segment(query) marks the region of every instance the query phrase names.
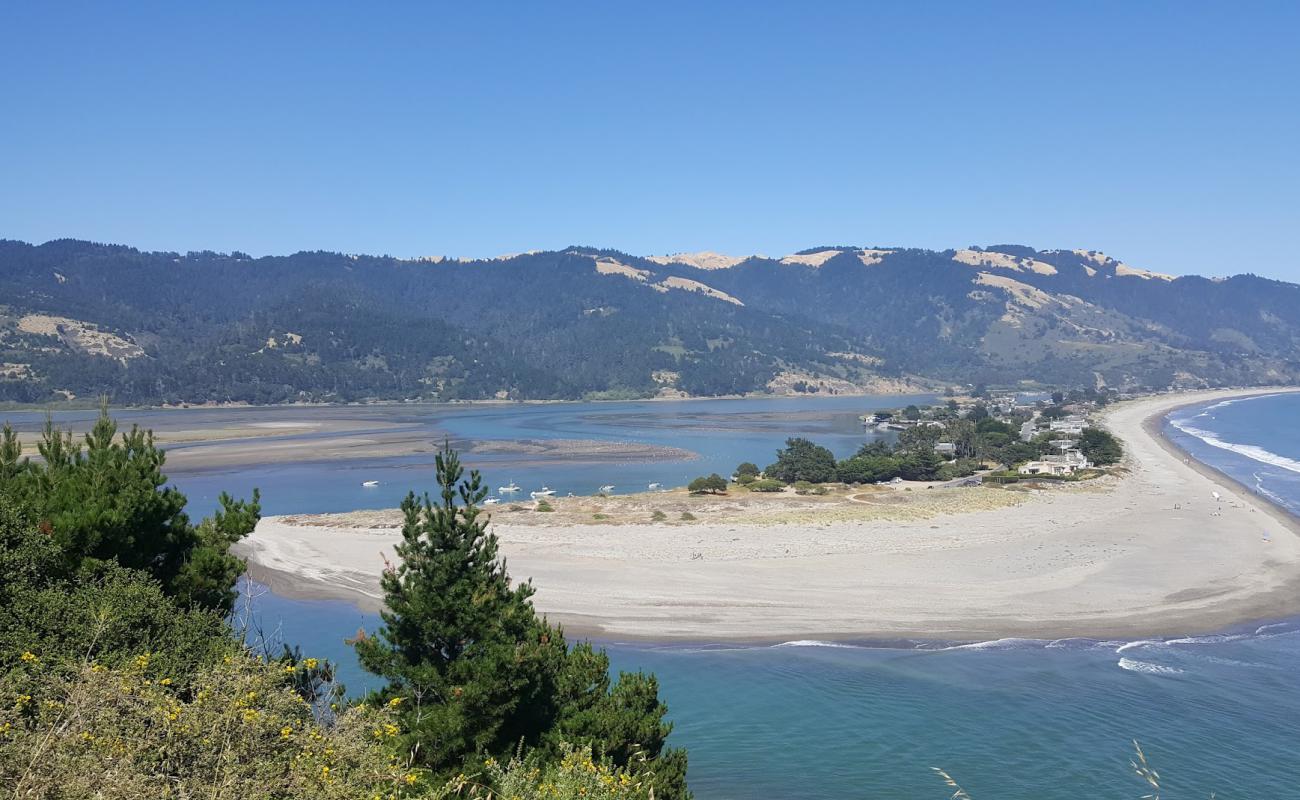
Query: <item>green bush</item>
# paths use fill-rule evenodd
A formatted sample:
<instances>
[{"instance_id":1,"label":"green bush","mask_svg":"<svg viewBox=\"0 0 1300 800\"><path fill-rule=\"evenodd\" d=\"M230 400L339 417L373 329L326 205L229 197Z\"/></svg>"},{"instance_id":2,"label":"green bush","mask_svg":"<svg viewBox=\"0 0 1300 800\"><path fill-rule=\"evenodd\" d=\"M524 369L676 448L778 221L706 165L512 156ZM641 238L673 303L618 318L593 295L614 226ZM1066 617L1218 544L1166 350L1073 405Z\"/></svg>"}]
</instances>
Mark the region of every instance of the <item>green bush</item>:
<instances>
[{"instance_id":1,"label":"green bush","mask_svg":"<svg viewBox=\"0 0 1300 800\"><path fill-rule=\"evenodd\" d=\"M688 491L693 494L699 494L708 493L712 494L725 493L727 489L728 485L727 481L715 472L707 476L699 477L691 481L688 487Z\"/></svg>"},{"instance_id":2,"label":"green bush","mask_svg":"<svg viewBox=\"0 0 1300 800\"><path fill-rule=\"evenodd\" d=\"M546 500L538 500L534 508L534 511L541 512L554 512L554 507L549 504Z\"/></svg>"},{"instance_id":3,"label":"green bush","mask_svg":"<svg viewBox=\"0 0 1300 800\"><path fill-rule=\"evenodd\" d=\"M794 485L796 494L803 495L825 495L829 493L829 489L825 486L820 484L816 484L806 481L797 481Z\"/></svg>"},{"instance_id":4,"label":"green bush","mask_svg":"<svg viewBox=\"0 0 1300 800\"><path fill-rule=\"evenodd\" d=\"M959 459L946 463L940 466L936 474L937 479L946 481L973 475L980 468L980 463L974 459Z\"/></svg>"},{"instance_id":5,"label":"green bush","mask_svg":"<svg viewBox=\"0 0 1300 800\"><path fill-rule=\"evenodd\" d=\"M756 478L760 475L760 471L756 464L749 462L743 462L735 469L735 474L738 480L745 477L752 478Z\"/></svg>"},{"instance_id":6,"label":"green bush","mask_svg":"<svg viewBox=\"0 0 1300 800\"><path fill-rule=\"evenodd\" d=\"M388 747L399 733L396 708L363 706L345 709L329 724L319 724L302 698L285 686L280 667L239 655L220 660L183 685L159 669L148 652L139 652L127 665L111 669L90 661L64 676L49 676L40 657L21 661L0 682L0 784L22 797L100 798L110 800L163 797L212 797L270 800L288 797L330 798L411 797L426 788L424 772L405 768Z\"/></svg>"},{"instance_id":7,"label":"green bush","mask_svg":"<svg viewBox=\"0 0 1300 800\"><path fill-rule=\"evenodd\" d=\"M667 520L667 515L663 511L659 509L655 509L650 517L653 522L659 522Z\"/></svg>"},{"instance_id":8,"label":"green bush","mask_svg":"<svg viewBox=\"0 0 1300 800\"><path fill-rule=\"evenodd\" d=\"M737 475L736 481L737 485L746 486L758 479L756 475L744 474Z\"/></svg>"},{"instance_id":9,"label":"green bush","mask_svg":"<svg viewBox=\"0 0 1300 800\"><path fill-rule=\"evenodd\" d=\"M762 479L752 482L748 487L750 491L759 492L781 492L786 488L786 484L782 481L770 479Z\"/></svg>"},{"instance_id":10,"label":"green bush","mask_svg":"<svg viewBox=\"0 0 1300 800\"><path fill-rule=\"evenodd\" d=\"M695 521L698 519L695 515L690 512L686 511L681 513L680 519L683 521Z\"/></svg>"}]
</instances>

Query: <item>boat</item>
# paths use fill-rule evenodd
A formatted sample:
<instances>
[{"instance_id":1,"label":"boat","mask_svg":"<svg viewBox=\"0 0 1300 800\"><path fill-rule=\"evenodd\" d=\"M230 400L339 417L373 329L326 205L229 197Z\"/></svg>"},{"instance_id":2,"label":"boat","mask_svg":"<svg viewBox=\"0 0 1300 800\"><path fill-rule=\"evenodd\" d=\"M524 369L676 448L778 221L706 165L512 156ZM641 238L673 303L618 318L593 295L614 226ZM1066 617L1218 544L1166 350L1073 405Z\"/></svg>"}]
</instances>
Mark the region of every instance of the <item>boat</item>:
<instances>
[{"instance_id":1,"label":"boat","mask_svg":"<svg viewBox=\"0 0 1300 800\"><path fill-rule=\"evenodd\" d=\"M615 487L614 485L605 485L600 487L599 491L603 494L607 494L613 491Z\"/></svg>"},{"instance_id":2,"label":"boat","mask_svg":"<svg viewBox=\"0 0 1300 800\"><path fill-rule=\"evenodd\" d=\"M361 485L364 487L374 487L379 485L379 481L375 480L366 480L368 481L363 481Z\"/></svg>"},{"instance_id":3,"label":"boat","mask_svg":"<svg viewBox=\"0 0 1300 800\"><path fill-rule=\"evenodd\" d=\"M498 487L498 491L502 493L514 493L520 491L520 487L512 481L511 483L505 486Z\"/></svg>"},{"instance_id":4,"label":"boat","mask_svg":"<svg viewBox=\"0 0 1300 800\"><path fill-rule=\"evenodd\" d=\"M648 490L657 490L661 488L663 484L655 482L648 485Z\"/></svg>"},{"instance_id":5,"label":"boat","mask_svg":"<svg viewBox=\"0 0 1300 800\"><path fill-rule=\"evenodd\" d=\"M544 485L541 490L530 492L530 497L533 499L539 499L554 496L555 491Z\"/></svg>"},{"instance_id":6,"label":"boat","mask_svg":"<svg viewBox=\"0 0 1300 800\"><path fill-rule=\"evenodd\" d=\"M498 504L501 502L500 498L494 498L488 498L483 501L483 505L493 505Z\"/></svg>"}]
</instances>

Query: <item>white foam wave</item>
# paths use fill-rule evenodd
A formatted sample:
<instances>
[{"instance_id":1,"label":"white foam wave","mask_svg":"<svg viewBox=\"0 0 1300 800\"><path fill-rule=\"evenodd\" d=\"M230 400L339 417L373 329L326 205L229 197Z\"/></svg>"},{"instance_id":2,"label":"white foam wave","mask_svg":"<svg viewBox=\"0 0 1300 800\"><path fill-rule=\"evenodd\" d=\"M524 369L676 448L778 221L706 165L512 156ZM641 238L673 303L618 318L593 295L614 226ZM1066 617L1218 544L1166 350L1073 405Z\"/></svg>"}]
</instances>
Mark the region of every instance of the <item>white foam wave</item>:
<instances>
[{"instance_id":1,"label":"white foam wave","mask_svg":"<svg viewBox=\"0 0 1300 800\"><path fill-rule=\"evenodd\" d=\"M1182 669L1122 657L1117 664L1121 669L1145 674L1160 675L1177 675L1185 673Z\"/></svg>"},{"instance_id":2,"label":"white foam wave","mask_svg":"<svg viewBox=\"0 0 1300 800\"><path fill-rule=\"evenodd\" d=\"M795 640L772 645L773 648L796 647L816 647L846 649L866 649L858 645L817 640Z\"/></svg>"},{"instance_id":3,"label":"white foam wave","mask_svg":"<svg viewBox=\"0 0 1300 800\"><path fill-rule=\"evenodd\" d=\"M1200 429L1179 421L1171 420L1170 424L1181 432L1196 438L1211 446L1241 455L1256 461L1300 474L1300 460L1289 458L1255 445L1241 444L1226 441L1219 438L1212 432Z\"/></svg>"},{"instance_id":4,"label":"white foam wave","mask_svg":"<svg viewBox=\"0 0 1300 800\"><path fill-rule=\"evenodd\" d=\"M1164 646L1165 642L1158 640L1136 640L1122 644L1113 651L1117 654L1121 654L1129 650L1144 646Z\"/></svg>"},{"instance_id":5,"label":"white foam wave","mask_svg":"<svg viewBox=\"0 0 1300 800\"><path fill-rule=\"evenodd\" d=\"M1187 637L1167 640L1163 643L1170 645L1193 645L1226 643L1236 641L1247 638L1245 634L1218 634L1214 635Z\"/></svg>"},{"instance_id":6,"label":"white foam wave","mask_svg":"<svg viewBox=\"0 0 1300 800\"><path fill-rule=\"evenodd\" d=\"M1004 638L1000 639L953 645L941 650L996 650L1031 647L1043 647L1047 644L1044 640L1020 638Z\"/></svg>"},{"instance_id":7,"label":"white foam wave","mask_svg":"<svg viewBox=\"0 0 1300 800\"><path fill-rule=\"evenodd\" d=\"M1262 625L1256 629L1255 634L1256 636L1262 635L1267 631L1271 631L1279 628L1286 629L1292 628L1293 623L1285 622L1281 622L1277 623L1274 623Z\"/></svg>"}]
</instances>

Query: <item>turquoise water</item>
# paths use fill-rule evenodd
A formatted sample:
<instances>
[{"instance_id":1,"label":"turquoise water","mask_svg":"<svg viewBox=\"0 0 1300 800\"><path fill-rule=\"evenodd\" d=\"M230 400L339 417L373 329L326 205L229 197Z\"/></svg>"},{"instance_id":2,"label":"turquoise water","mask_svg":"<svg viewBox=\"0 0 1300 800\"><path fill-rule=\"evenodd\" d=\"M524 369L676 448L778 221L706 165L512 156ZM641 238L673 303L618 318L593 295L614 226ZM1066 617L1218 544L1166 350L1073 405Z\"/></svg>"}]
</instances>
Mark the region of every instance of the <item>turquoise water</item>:
<instances>
[{"instance_id":1,"label":"turquoise water","mask_svg":"<svg viewBox=\"0 0 1300 800\"><path fill-rule=\"evenodd\" d=\"M677 727L672 741L691 750L690 783L702 800L729 798L947 798L930 766L946 768L978 800L1061 800L1081 798L1137 798L1146 792L1128 768L1132 739L1138 739L1165 780L1165 798L1300 798L1300 620L1264 620L1213 636L1173 637L1159 641L1015 640L959 645L938 642L794 643L774 647L652 646L606 642L616 667L655 671ZM423 425L463 438L597 438L667 444L697 450L699 461L644 464L597 463L483 464L493 479L554 480L555 489L577 491L598 483L672 482L672 475L728 470L742 458L762 463L788 433L806 433L844 455L865 439L856 414L897 401L815 400L552 406L458 410L454 419L433 409L413 412ZM1300 507L1300 396L1250 400L1177 412L1165 432L1200 458L1277 500ZM266 634L340 662L342 679L356 693L368 684L342 640L377 621L344 602L298 601L266 594L253 585L247 593ZM378 462L359 465L317 464L257 471L270 513L336 510L370 496L350 493L359 476L391 468L394 483L419 489L428 467ZM175 474L176 483L196 496L226 486L242 491L241 472Z\"/></svg>"}]
</instances>

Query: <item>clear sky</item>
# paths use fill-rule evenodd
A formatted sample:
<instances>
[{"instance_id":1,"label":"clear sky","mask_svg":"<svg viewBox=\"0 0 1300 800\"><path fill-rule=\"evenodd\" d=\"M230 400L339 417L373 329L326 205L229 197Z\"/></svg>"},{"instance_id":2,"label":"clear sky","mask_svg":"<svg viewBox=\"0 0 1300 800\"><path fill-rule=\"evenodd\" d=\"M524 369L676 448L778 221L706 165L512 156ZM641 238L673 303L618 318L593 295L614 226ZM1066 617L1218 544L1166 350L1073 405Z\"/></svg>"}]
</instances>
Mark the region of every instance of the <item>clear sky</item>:
<instances>
[{"instance_id":1,"label":"clear sky","mask_svg":"<svg viewBox=\"0 0 1300 800\"><path fill-rule=\"evenodd\" d=\"M905 245L939 248L1014 242L1045 248L1097 248L1137 266L1175 273L1227 274L1246 271L1300 282L1300 5L1294 2L880 3L605 3L327 3L323 2L5 3L0 8L0 237L37 241L70 236L158 249L238 249L258 255L316 249L389 254L482 256L584 243L646 254L705 249L777 255L820 244Z\"/></svg>"}]
</instances>

